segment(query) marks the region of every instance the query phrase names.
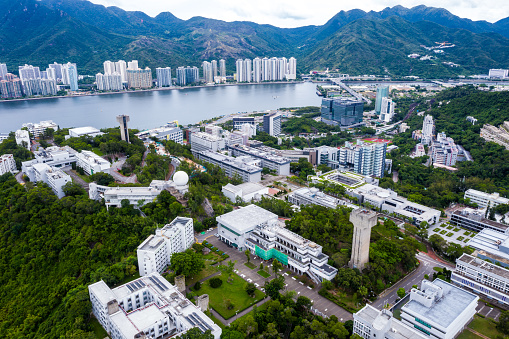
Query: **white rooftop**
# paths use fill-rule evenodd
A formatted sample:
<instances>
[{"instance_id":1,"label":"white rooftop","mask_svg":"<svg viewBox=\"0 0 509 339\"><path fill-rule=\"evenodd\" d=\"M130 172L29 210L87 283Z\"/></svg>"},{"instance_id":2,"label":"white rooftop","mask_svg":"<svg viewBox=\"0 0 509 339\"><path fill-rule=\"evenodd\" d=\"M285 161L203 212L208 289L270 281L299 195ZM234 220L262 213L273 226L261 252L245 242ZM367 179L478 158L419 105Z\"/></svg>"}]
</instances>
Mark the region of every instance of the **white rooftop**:
<instances>
[{"instance_id":1,"label":"white rooftop","mask_svg":"<svg viewBox=\"0 0 509 339\"><path fill-rule=\"evenodd\" d=\"M238 231L243 232L248 231L259 225L267 222L271 220L277 221L278 217L277 215L260 207L252 204L245 207L240 208L231 212L221 215L216 218L217 221L228 225L234 226Z\"/></svg>"},{"instance_id":2,"label":"white rooftop","mask_svg":"<svg viewBox=\"0 0 509 339\"><path fill-rule=\"evenodd\" d=\"M101 131L96 128L89 126L85 126L87 127L81 127L69 129L69 133L71 133L72 130L72 133L78 135L82 135L100 133L100 132Z\"/></svg>"}]
</instances>

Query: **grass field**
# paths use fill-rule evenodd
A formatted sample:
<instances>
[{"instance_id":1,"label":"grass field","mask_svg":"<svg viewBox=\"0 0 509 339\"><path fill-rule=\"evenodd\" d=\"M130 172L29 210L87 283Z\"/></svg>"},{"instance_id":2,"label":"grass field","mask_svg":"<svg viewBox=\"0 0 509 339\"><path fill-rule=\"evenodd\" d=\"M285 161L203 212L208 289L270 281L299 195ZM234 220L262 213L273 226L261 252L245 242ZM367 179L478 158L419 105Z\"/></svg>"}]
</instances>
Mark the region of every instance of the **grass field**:
<instances>
[{"instance_id":1,"label":"grass field","mask_svg":"<svg viewBox=\"0 0 509 339\"><path fill-rule=\"evenodd\" d=\"M209 294L209 302L210 306L224 318L228 319L235 315L235 314L247 308L257 302L263 299L265 295L257 289L255 294L255 298L250 297L245 290L245 285L248 283L238 276L239 275L234 274L232 284L226 282L226 277L218 276L223 280L223 284L218 288L213 288L206 282L203 283L201 289L196 293L200 295L205 294ZM234 307L230 309L226 309L225 300L230 300Z\"/></svg>"},{"instance_id":2,"label":"grass field","mask_svg":"<svg viewBox=\"0 0 509 339\"><path fill-rule=\"evenodd\" d=\"M489 318L483 318L476 315L472 321L468 326L470 328L490 338L504 337L504 335L497 330L495 326L497 325Z\"/></svg>"},{"instance_id":3,"label":"grass field","mask_svg":"<svg viewBox=\"0 0 509 339\"><path fill-rule=\"evenodd\" d=\"M104 329L102 326L95 317L93 317L90 322L90 324L92 328L96 338L109 338L108 334Z\"/></svg>"},{"instance_id":4,"label":"grass field","mask_svg":"<svg viewBox=\"0 0 509 339\"><path fill-rule=\"evenodd\" d=\"M255 269L257 266L252 263L248 262L250 263L244 263L245 266L251 269Z\"/></svg>"},{"instance_id":5,"label":"grass field","mask_svg":"<svg viewBox=\"0 0 509 339\"><path fill-rule=\"evenodd\" d=\"M459 339L481 339L483 338L471 332L467 329L466 329L456 338Z\"/></svg>"},{"instance_id":6,"label":"grass field","mask_svg":"<svg viewBox=\"0 0 509 339\"><path fill-rule=\"evenodd\" d=\"M271 275L265 271L263 270L259 270L257 273L261 276L265 278L269 278Z\"/></svg>"}]
</instances>

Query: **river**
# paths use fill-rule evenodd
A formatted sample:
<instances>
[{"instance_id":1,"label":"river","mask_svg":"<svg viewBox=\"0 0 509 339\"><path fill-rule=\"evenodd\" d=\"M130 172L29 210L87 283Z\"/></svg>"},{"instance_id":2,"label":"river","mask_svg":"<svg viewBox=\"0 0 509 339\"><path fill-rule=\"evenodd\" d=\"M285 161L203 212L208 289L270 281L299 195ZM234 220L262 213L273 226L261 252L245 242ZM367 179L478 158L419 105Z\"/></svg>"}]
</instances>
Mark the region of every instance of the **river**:
<instances>
[{"instance_id":1,"label":"river","mask_svg":"<svg viewBox=\"0 0 509 339\"><path fill-rule=\"evenodd\" d=\"M160 126L170 121L178 120L180 124L196 123L202 120L222 115L240 112L262 111L284 107L296 107L312 105L319 106L322 99L316 95L316 84L305 82L290 84L268 84L225 86L220 86L157 91L133 92L105 95L100 95L32 100L0 102L0 133L7 133L20 128L23 123L47 120L52 120L61 127L71 127L92 126L98 128L112 127L117 125L115 117L120 114L130 115L130 127L141 129L151 128Z\"/></svg>"}]
</instances>

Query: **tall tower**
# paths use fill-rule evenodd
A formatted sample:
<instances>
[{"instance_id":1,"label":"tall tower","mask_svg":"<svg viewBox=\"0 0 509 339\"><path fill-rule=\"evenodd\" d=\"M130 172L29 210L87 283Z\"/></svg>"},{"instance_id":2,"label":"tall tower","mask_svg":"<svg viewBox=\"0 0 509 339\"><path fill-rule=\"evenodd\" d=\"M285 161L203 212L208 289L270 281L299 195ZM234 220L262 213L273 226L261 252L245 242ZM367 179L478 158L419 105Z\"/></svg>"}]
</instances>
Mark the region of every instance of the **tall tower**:
<instances>
[{"instance_id":1,"label":"tall tower","mask_svg":"<svg viewBox=\"0 0 509 339\"><path fill-rule=\"evenodd\" d=\"M351 211L350 220L354 224L354 229L352 245L352 255L349 264L349 268L356 268L362 271L365 265L369 260L369 251L371 228L377 224L377 216L376 212L360 209Z\"/></svg>"},{"instance_id":2,"label":"tall tower","mask_svg":"<svg viewBox=\"0 0 509 339\"><path fill-rule=\"evenodd\" d=\"M129 144L129 135L127 123L130 121L130 117L126 115L120 115L116 117L117 121L120 125L121 137L121 139L128 142Z\"/></svg>"},{"instance_id":3,"label":"tall tower","mask_svg":"<svg viewBox=\"0 0 509 339\"><path fill-rule=\"evenodd\" d=\"M389 87L387 86L379 86L378 88L377 86L376 96L375 107L375 111L377 115L380 115L382 102L382 98L387 98L389 94Z\"/></svg>"}]
</instances>

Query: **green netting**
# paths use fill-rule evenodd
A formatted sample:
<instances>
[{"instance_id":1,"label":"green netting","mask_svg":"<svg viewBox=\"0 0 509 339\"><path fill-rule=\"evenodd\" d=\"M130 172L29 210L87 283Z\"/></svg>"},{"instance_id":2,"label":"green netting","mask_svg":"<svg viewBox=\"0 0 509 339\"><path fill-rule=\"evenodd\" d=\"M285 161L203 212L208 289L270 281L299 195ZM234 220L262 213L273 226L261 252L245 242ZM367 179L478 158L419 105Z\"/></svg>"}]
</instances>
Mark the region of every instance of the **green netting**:
<instances>
[{"instance_id":1,"label":"green netting","mask_svg":"<svg viewBox=\"0 0 509 339\"><path fill-rule=\"evenodd\" d=\"M264 250L258 246L255 246L255 251L256 255L265 260L269 260L273 258L277 259L280 262L285 265L288 265L288 255L284 254L273 248L267 251Z\"/></svg>"}]
</instances>

